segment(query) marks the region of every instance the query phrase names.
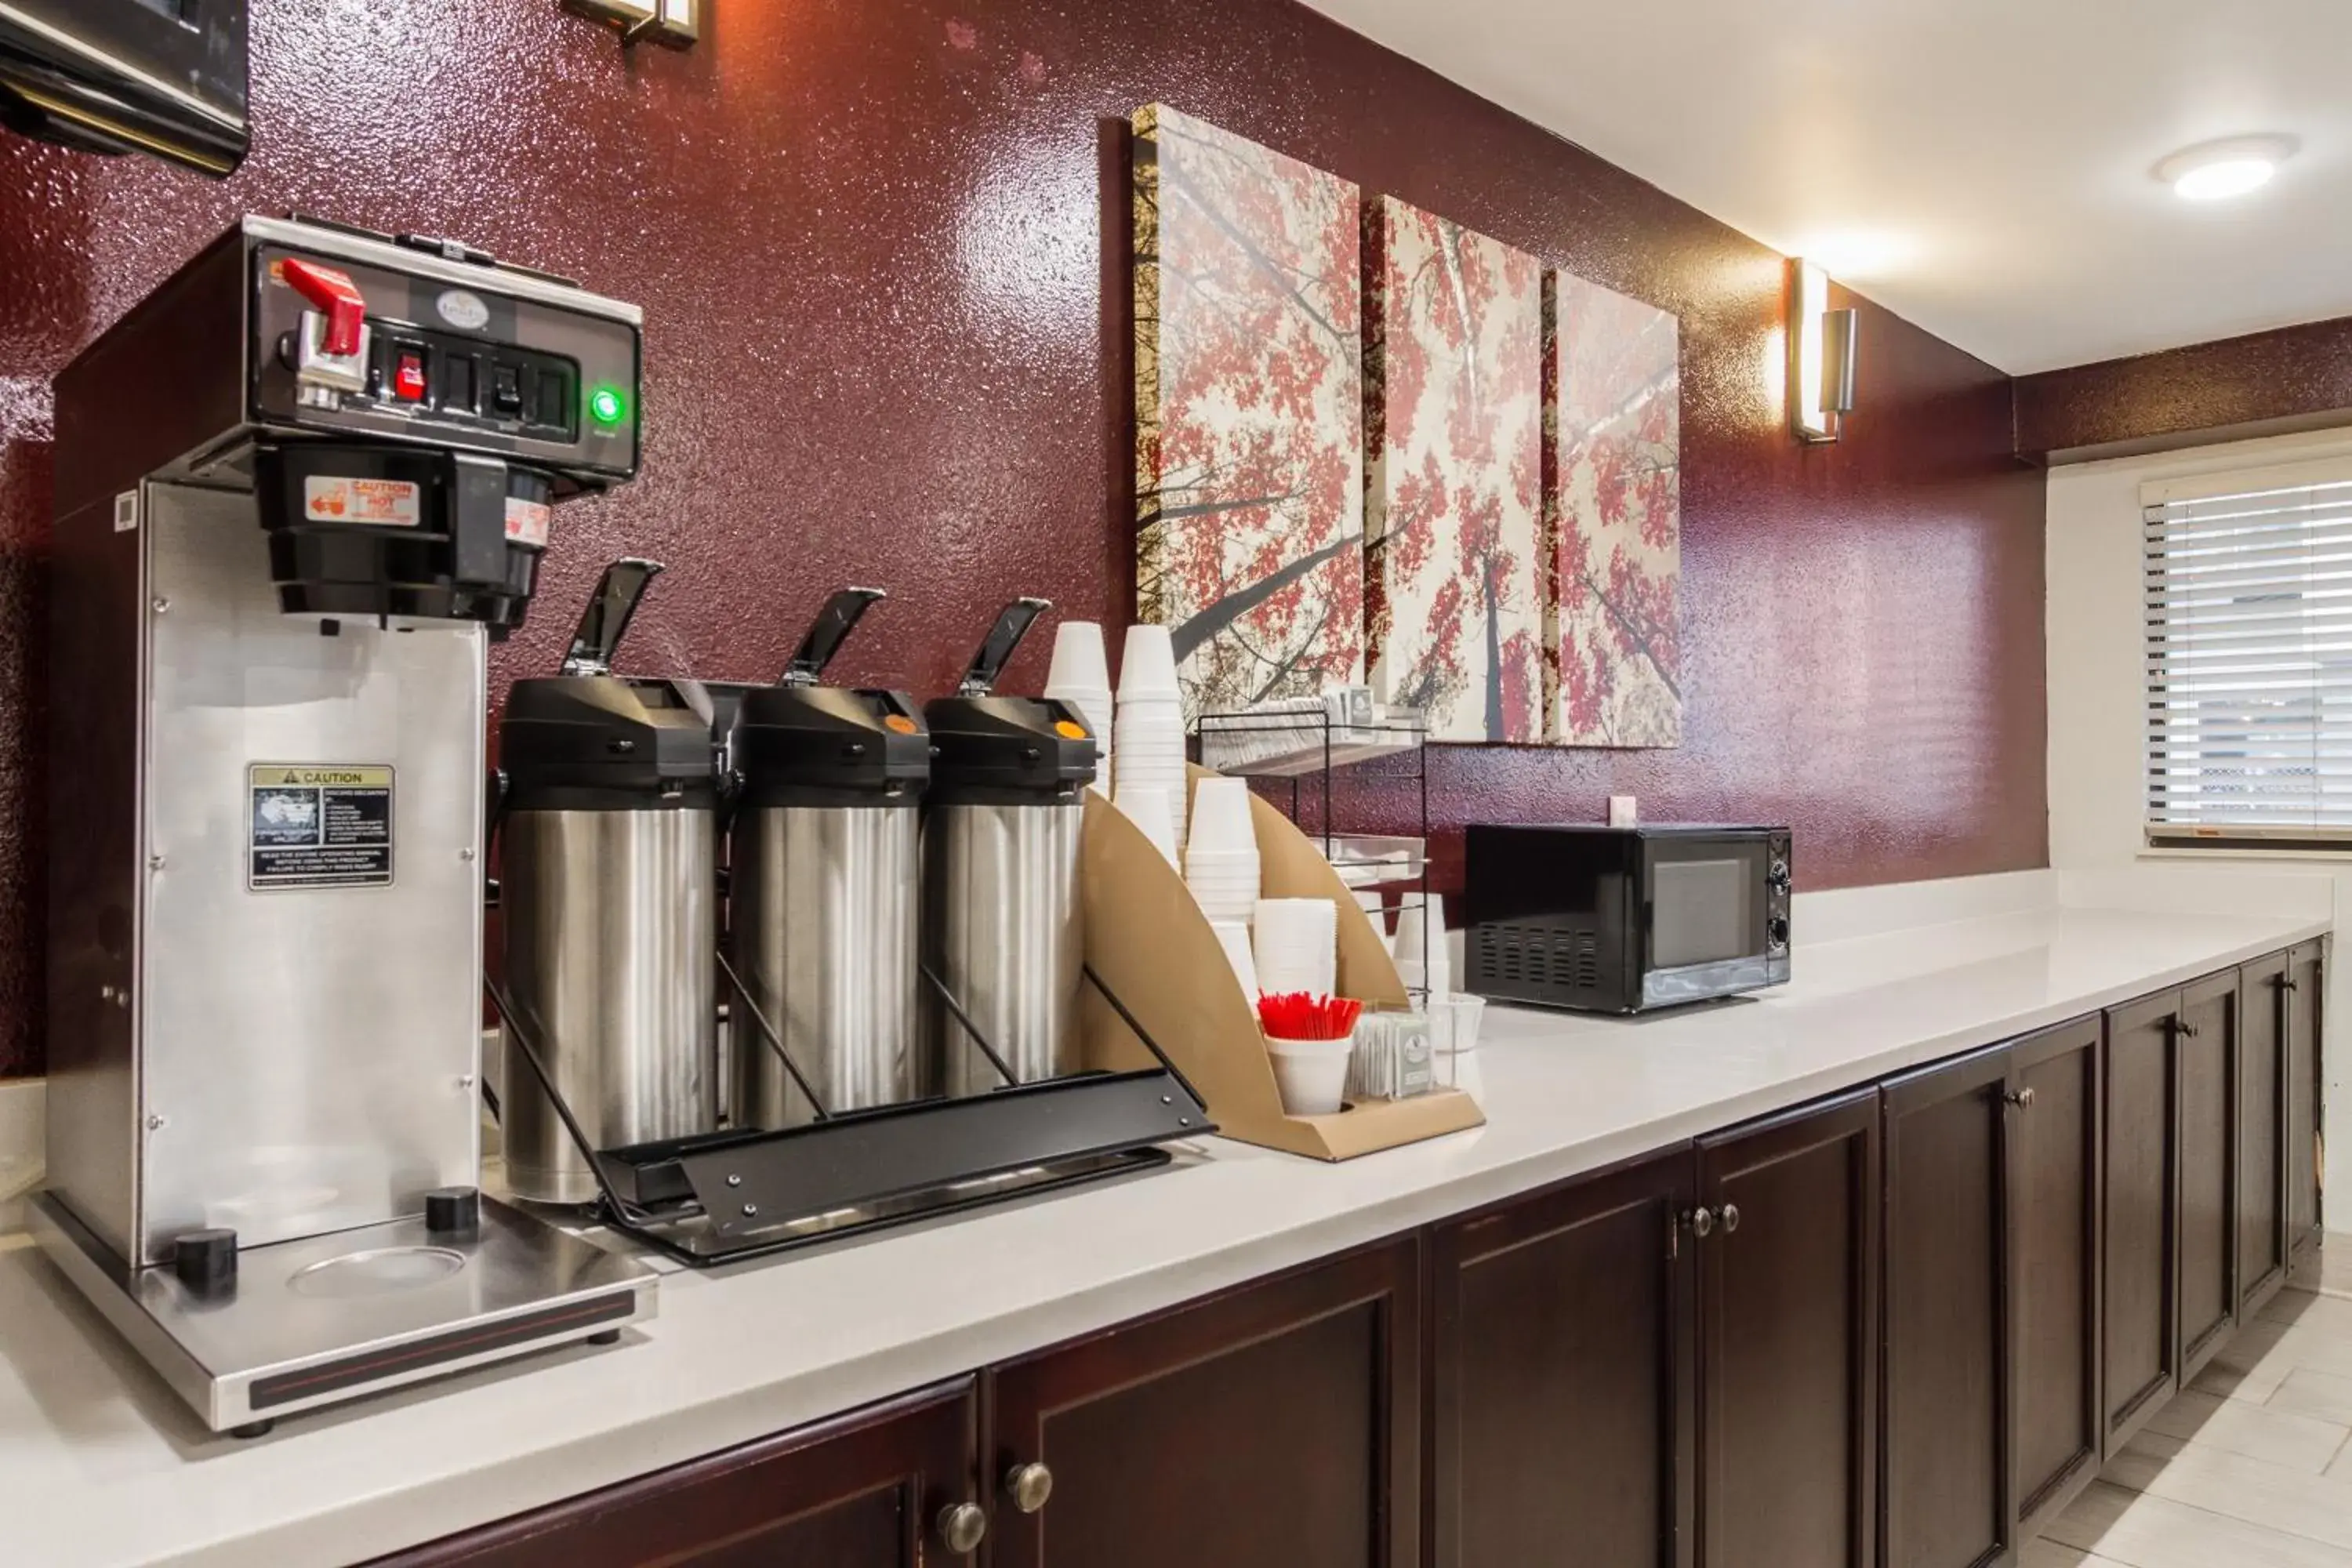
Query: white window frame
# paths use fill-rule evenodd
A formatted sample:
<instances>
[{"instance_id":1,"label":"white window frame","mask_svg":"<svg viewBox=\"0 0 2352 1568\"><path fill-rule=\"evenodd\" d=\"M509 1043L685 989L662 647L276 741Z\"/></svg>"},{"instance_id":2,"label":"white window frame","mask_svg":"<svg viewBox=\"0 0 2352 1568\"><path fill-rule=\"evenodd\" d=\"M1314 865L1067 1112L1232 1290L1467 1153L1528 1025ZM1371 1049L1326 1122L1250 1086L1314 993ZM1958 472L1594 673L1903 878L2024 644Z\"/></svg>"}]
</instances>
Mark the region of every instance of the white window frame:
<instances>
[{"instance_id":1,"label":"white window frame","mask_svg":"<svg viewBox=\"0 0 2352 1568\"><path fill-rule=\"evenodd\" d=\"M2225 851L2303 855L2352 855L2352 456L2151 480L2142 485L2142 658L2141 792L2144 841L2151 851ZM2236 497L2246 497L2248 513L2296 504L2292 494L2315 492L2340 519L2316 544L2332 555L2327 575L2344 577L2333 589L2347 594L2340 624L2332 620L2319 628L2342 637L2345 646L2330 650L2342 670L2302 682L2282 674L2278 689L2287 701L2298 689L2311 691L2315 816L2321 792L2321 742L2340 738L2346 750L2335 808L2345 820L2337 824L2241 821L2193 813L2171 819L2161 815L2158 780L2165 760L2197 741L2199 731L2162 722L2167 675L2186 660L2168 630L2199 607L2182 605L2180 521L2165 519L2167 509ZM2327 735L2321 690L2343 703L2337 735ZM2340 510L2326 493L2341 489ZM2281 642L2294 641L2295 633L2282 627ZM2282 658L2291 659L2296 649L2279 647ZM2278 575L2292 577L2292 562Z\"/></svg>"}]
</instances>

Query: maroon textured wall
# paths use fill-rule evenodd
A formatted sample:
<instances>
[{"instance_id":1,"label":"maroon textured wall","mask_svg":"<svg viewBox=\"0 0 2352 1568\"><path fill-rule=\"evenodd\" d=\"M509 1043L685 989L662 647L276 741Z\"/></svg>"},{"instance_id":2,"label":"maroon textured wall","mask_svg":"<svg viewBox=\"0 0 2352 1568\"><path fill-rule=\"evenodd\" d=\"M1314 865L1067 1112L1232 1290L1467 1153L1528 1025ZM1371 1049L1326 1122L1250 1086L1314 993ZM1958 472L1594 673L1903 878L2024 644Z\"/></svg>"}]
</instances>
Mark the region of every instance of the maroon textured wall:
<instances>
[{"instance_id":1,"label":"maroon textured wall","mask_svg":"<svg viewBox=\"0 0 2352 1568\"><path fill-rule=\"evenodd\" d=\"M1073 616L1119 618L1129 608L1125 116L1159 99L1683 314L1687 742L1674 753L1449 751L1432 763L1440 817L1596 817L1609 791L1637 791L1651 816L1784 818L1797 827L1803 880L1815 887L2034 867L2044 862L2042 486L2011 459L2011 389L1998 372L1895 318L1865 307L1861 409L1839 448L1803 451L1786 435L1778 399L1779 258L1714 220L1304 9L1276 0L720 0L699 47L624 58L607 35L541 0L457 6L264 0L256 13L256 153L229 184L0 141L0 1071L37 1069L40 563L47 536L47 377L75 349L242 211L299 208L367 225L454 235L646 305L647 458L635 488L562 509L541 614L492 664L498 679L553 665L572 613L602 560L626 549L672 563L633 632L632 665L736 678L771 675L820 596L845 580L894 591L842 658L842 675L936 690L951 681L993 605L1017 591L1048 594ZM1015 663L1013 688L1042 679L1044 638Z\"/></svg>"},{"instance_id":2,"label":"maroon textured wall","mask_svg":"<svg viewBox=\"0 0 2352 1568\"><path fill-rule=\"evenodd\" d=\"M2344 318L2021 377L2016 384L2017 447L2022 457L2062 461L2158 450L2214 440L2352 423L2352 318Z\"/></svg>"}]
</instances>

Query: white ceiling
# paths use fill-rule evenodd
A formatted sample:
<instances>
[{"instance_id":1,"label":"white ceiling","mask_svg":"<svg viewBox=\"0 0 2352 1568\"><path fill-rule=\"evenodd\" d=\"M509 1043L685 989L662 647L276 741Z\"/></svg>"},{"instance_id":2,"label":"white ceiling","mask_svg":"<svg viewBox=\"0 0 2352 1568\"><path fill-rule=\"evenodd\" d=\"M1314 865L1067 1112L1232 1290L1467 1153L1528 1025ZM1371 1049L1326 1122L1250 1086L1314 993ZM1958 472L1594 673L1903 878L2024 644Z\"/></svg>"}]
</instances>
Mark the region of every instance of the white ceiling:
<instances>
[{"instance_id":1,"label":"white ceiling","mask_svg":"<svg viewBox=\"0 0 2352 1568\"><path fill-rule=\"evenodd\" d=\"M1819 257L1840 280L2004 370L2021 374L2352 313L2352 0L1307 0L1319 10L1573 141L1783 252ZM2304 145L2265 191L2202 206L2178 199L2150 172L2166 153L2209 139L2270 131L2297 135Z\"/></svg>"}]
</instances>

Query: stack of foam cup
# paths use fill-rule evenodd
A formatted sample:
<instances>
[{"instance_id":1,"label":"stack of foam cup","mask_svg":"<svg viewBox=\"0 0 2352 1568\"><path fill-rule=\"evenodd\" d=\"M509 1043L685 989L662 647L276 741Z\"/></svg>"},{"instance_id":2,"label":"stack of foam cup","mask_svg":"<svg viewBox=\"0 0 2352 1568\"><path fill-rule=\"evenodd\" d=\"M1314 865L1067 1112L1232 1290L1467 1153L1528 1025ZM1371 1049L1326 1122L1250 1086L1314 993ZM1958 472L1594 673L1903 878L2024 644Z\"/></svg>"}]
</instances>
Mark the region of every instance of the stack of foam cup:
<instances>
[{"instance_id":1,"label":"stack of foam cup","mask_svg":"<svg viewBox=\"0 0 2352 1568\"><path fill-rule=\"evenodd\" d=\"M1253 927L1253 952L1260 992L1270 995L1298 993L1327 996L1336 994L1337 905L1323 899L1261 899L1255 902Z\"/></svg>"},{"instance_id":2,"label":"stack of foam cup","mask_svg":"<svg viewBox=\"0 0 2352 1568\"><path fill-rule=\"evenodd\" d=\"M1117 759L1117 785L1167 790L1171 805L1176 845L1181 851L1187 834L1187 805L1185 736L1175 661L1168 628L1157 625L1128 627L1117 691L1113 749Z\"/></svg>"},{"instance_id":3,"label":"stack of foam cup","mask_svg":"<svg viewBox=\"0 0 2352 1568\"><path fill-rule=\"evenodd\" d=\"M1117 787L1115 805L1139 826L1172 866L1179 862L1174 826L1174 812L1168 790L1121 783Z\"/></svg>"},{"instance_id":4,"label":"stack of foam cup","mask_svg":"<svg viewBox=\"0 0 2352 1568\"><path fill-rule=\"evenodd\" d=\"M1246 922L1220 921L1212 922L1212 928L1244 994L1254 1002L1260 993L1255 972L1250 929Z\"/></svg>"},{"instance_id":5,"label":"stack of foam cup","mask_svg":"<svg viewBox=\"0 0 2352 1568\"><path fill-rule=\"evenodd\" d=\"M1391 950L1401 980L1408 990L1439 997L1453 993L1451 958L1441 895L1430 893L1408 898L1399 910Z\"/></svg>"},{"instance_id":6,"label":"stack of foam cup","mask_svg":"<svg viewBox=\"0 0 2352 1568\"><path fill-rule=\"evenodd\" d=\"M1114 706L1102 627L1097 623L1064 622L1058 625L1044 696L1062 701L1076 709L1097 743L1097 784L1106 795L1112 793L1113 777Z\"/></svg>"},{"instance_id":7,"label":"stack of foam cup","mask_svg":"<svg viewBox=\"0 0 2352 1568\"><path fill-rule=\"evenodd\" d=\"M1244 779L1202 778L1194 789L1184 855L1185 879L1202 911L1213 923L1250 921L1254 916L1260 889L1261 865L1254 830L1249 786Z\"/></svg>"}]
</instances>

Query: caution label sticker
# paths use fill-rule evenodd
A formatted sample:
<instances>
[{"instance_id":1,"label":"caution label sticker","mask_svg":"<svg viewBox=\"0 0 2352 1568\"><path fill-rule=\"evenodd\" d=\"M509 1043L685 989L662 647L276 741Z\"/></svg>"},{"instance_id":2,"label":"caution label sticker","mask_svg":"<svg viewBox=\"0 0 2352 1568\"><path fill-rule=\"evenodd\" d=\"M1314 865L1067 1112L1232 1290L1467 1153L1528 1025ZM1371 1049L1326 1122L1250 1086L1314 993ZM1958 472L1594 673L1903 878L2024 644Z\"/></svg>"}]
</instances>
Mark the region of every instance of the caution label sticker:
<instances>
[{"instance_id":1,"label":"caution label sticker","mask_svg":"<svg viewBox=\"0 0 2352 1568\"><path fill-rule=\"evenodd\" d=\"M387 764L321 765L257 763L248 766L249 889L386 887L394 881L394 769Z\"/></svg>"},{"instance_id":2,"label":"caution label sticker","mask_svg":"<svg viewBox=\"0 0 2352 1568\"><path fill-rule=\"evenodd\" d=\"M376 479L310 476L304 479L305 512L310 521L394 527L415 528L422 522L422 489L415 482Z\"/></svg>"},{"instance_id":3,"label":"caution label sticker","mask_svg":"<svg viewBox=\"0 0 2352 1568\"><path fill-rule=\"evenodd\" d=\"M549 504L509 497L505 503L505 535L509 542L542 548L546 546L550 536L551 508Z\"/></svg>"}]
</instances>

